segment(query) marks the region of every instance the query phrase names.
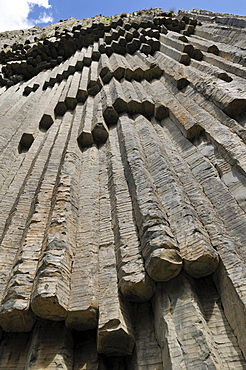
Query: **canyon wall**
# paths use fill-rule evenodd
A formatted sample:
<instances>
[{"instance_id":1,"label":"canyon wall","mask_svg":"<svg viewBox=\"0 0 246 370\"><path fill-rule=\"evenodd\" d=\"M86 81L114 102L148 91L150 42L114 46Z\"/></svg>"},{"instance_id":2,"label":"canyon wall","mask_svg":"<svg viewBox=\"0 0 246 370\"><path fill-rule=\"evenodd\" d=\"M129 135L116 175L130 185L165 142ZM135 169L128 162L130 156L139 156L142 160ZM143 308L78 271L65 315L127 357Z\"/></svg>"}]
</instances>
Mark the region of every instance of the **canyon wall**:
<instances>
[{"instance_id":1,"label":"canyon wall","mask_svg":"<svg viewBox=\"0 0 246 370\"><path fill-rule=\"evenodd\" d=\"M39 31L32 29L23 31L23 43L16 42L16 34L5 33L2 40L0 87L0 291L0 369L113 369L118 370L245 369L246 347L246 145L246 18L197 10L175 14L153 9L108 18L98 16L85 22L71 19Z\"/></svg>"}]
</instances>

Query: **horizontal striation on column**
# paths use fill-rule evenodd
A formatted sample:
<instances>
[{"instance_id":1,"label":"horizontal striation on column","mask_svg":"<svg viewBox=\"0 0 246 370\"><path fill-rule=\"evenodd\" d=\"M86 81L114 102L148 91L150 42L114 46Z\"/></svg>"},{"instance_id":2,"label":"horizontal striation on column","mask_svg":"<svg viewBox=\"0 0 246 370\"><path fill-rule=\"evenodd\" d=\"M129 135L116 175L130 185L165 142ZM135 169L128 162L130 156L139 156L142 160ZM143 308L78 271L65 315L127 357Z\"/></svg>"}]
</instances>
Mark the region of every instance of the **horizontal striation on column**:
<instances>
[{"instance_id":1,"label":"horizontal striation on column","mask_svg":"<svg viewBox=\"0 0 246 370\"><path fill-rule=\"evenodd\" d=\"M160 52L157 51L155 54L155 58L156 62L159 67L159 68L163 69L163 74L165 77L167 79L175 86L180 90L184 89L189 83L189 80L183 76L183 71L184 67L180 64L179 63L174 61L169 57Z\"/></svg>"},{"instance_id":2,"label":"horizontal striation on column","mask_svg":"<svg viewBox=\"0 0 246 370\"><path fill-rule=\"evenodd\" d=\"M94 107L95 101L93 97L89 96L86 102L83 106L83 111L81 117L81 121L80 126L78 132L78 136L77 140L79 145L82 149L93 144L94 141L93 138L91 130L92 130L93 118Z\"/></svg>"},{"instance_id":3,"label":"horizontal striation on column","mask_svg":"<svg viewBox=\"0 0 246 370\"><path fill-rule=\"evenodd\" d=\"M176 241L170 229L168 220L157 194L153 181L145 166L144 159L144 155L131 119L127 115L123 115L119 118L118 127L118 131L121 154L125 170L125 174L132 199L135 217L139 232L143 257L145 260L145 266L150 277L157 281L166 281L176 276L180 271L182 267L182 259L179 254Z\"/></svg>"},{"instance_id":4,"label":"horizontal striation on column","mask_svg":"<svg viewBox=\"0 0 246 370\"><path fill-rule=\"evenodd\" d=\"M244 196L246 189L246 176L242 173L238 167L233 165L230 161L222 150L220 151L217 146L215 141L210 136L204 132L194 143L199 150L205 157L209 159L210 163L215 167L218 172L220 178L227 188L240 207L245 213L246 209L246 200Z\"/></svg>"},{"instance_id":5,"label":"horizontal striation on column","mask_svg":"<svg viewBox=\"0 0 246 370\"><path fill-rule=\"evenodd\" d=\"M70 73L70 72L74 71L75 67L74 65L72 70L71 66L69 70L69 67L73 58L73 56L71 56L71 57L62 63L60 64L62 65L57 66L57 72L56 76L57 82L61 82L63 79L67 79Z\"/></svg>"},{"instance_id":6,"label":"horizontal striation on column","mask_svg":"<svg viewBox=\"0 0 246 370\"><path fill-rule=\"evenodd\" d=\"M201 130L199 123L187 110L184 106L180 104L175 96L171 96L170 92L167 90L164 84L164 80L162 79L154 81L151 84L147 82L143 82L145 89L149 88L153 95L153 99L161 102L161 106L167 107L165 108L168 109L170 118L172 119L182 132L187 138L191 138L197 135ZM167 115L163 115L162 117L155 114L156 118L160 120L164 119Z\"/></svg>"},{"instance_id":7,"label":"horizontal striation on column","mask_svg":"<svg viewBox=\"0 0 246 370\"><path fill-rule=\"evenodd\" d=\"M218 67L229 73L233 73L235 75L239 77L244 78L246 77L246 68L237 63L234 63L219 56L209 53L204 53L204 61L205 61L211 65L217 66Z\"/></svg>"},{"instance_id":8,"label":"horizontal striation on column","mask_svg":"<svg viewBox=\"0 0 246 370\"><path fill-rule=\"evenodd\" d=\"M211 53L218 56L220 51L217 45L217 43L215 43L209 40L202 39L195 35L189 37L189 43L195 47L199 48L201 51Z\"/></svg>"},{"instance_id":9,"label":"horizontal striation on column","mask_svg":"<svg viewBox=\"0 0 246 370\"><path fill-rule=\"evenodd\" d=\"M144 72L145 68L142 61L136 54L132 55L131 55L127 53L124 58L125 60L126 66L124 78L129 81L133 80L140 81L144 78Z\"/></svg>"},{"instance_id":10,"label":"horizontal striation on column","mask_svg":"<svg viewBox=\"0 0 246 370\"><path fill-rule=\"evenodd\" d=\"M161 349L157 342L154 327L154 320L152 308L150 303L145 303L143 304L138 304L134 305L134 316L135 332L136 344L131 358L128 358L128 365L129 370L162 370L166 363L164 365L163 362L161 353Z\"/></svg>"},{"instance_id":11,"label":"horizontal striation on column","mask_svg":"<svg viewBox=\"0 0 246 370\"><path fill-rule=\"evenodd\" d=\"M118 119L118 114L113 106L113 103L110 92L110 88L109 85L104 85L100 93L100 97L102 105L103 116L106 123L109 126L117 123Z\"/></svg>"},{"instance_id":12,"label":"horizontal striation on column","mask_svg":"<svg viewBox=\"0 0 246 370\"><path fill-rule=\"evenodd\" d=\"M71 280L70 293L68 309L68 313L66 319L66 325L77 330L88 330L97 327L98 315L98 264L99 242L99 236L98 232L99 226L99 166L98 149L94 144L92 147L88 148L83 152L83 156L80 160L80 177L78 187L78 220L76 236L76 249L73 262Z\"/></svg>"},{"instance_id":13,"label":"horizontal striation on column","mask_svg":"<svg viewBox=\"0 0 246 370\"><path fill-rule=\"evenodd\" d=\"M54 110L56 116L63 116L67 110L67 107L65 101L73 79L73 77L71 74L66 81L60 95L57 103Z\"/></svg>"},{"instance_id":14,"label":"horizontal striation on column","mask_svg":"<svg viewBox=\"0 0 246 370\"><path fill-rule=\"evenodd\" d=\"M20 99L20 106L16 106L13 104L11 109L9 109L1 119L0 153L1 158L0 167L2 174L0 181L0 185L2 185L12 166L13 162L19 155L17 149L22 136L24 132L30 133L35 131L35 137L38 132L38 123L43 113L44 107L50 99L50 91L44 94L38 90L37 92L26 99ZM22 93L20 91L16 92L17 96Z\"/></svg>"},{"instance_id":15,"label":"horizontal striation on column","mask_svg":"<svg viewBox=\"0 0 246 370\"><path fill-rule=\"evenodd\" d=\"M72 110L75 108L78 102L77 98L77 94L80 82L81 76L81 72L76 71L73 76L72 79L71 83L67 92L65 99L65 104L67 108L67 110L71 109Z\"/></svg>"},{"instance_id":16,"label":"horizontal striation on column","mask_svg":"<svg viewBox=\"0 0 246 370\"><path fill-rule=\"evenodd\" d=\"M208 63L204 61L201 63L198 61L192 60L190 67L194 68L198 71L201 71L202 73L214 78L214 83L218 79L225 81L227 84L225 84L225 88L229 87L231 88L234 84L235 86L235 81L239 81L238 82L242 81L243 82L241 77L236 76L231 73L229 74L222 69L218 67L211 65Z\"/></svg>"},{"instance_id":17,"label":"horizontal striation on column","mask_svg":"<svg viewBox=\"0 0 246 370\"><path fill-rule=\"evenodd\" d=\"M202 39L210 40L214 42L222 42L226 44L230 47L231 46L235 46L240 49L245 46L245 38L241 36L245 34L245 30L241 27L240 23L246 22L242 18L237 19L238 16L235 17L232 15L231 19L227 18L227 28L226 26L226 22L224 23L222 18L220 18L223 24L218 23L219 18L217 14L216 15L217 21L212 28L210 23L211 19L211 13L209 14L198 15L199 19L207 21L202 23L200 27L195 30L195 35L204 38ZM216 30L216 32L213 31Z\"/></svg>"},{"instance_id":18,"label":"horizontal striation on column","mask_svg":"<svg viewBox=\"0 0 246 370\"><path fill-rule=\"evenodd\" d=\"M103 112L103 108L100 94L99 94L93 99L95 99L94 104L93 118L92 125L92 130L91 130L93 138L95 143L99 144L103 144L107 141L109 134L108 128L105 122Z\"/></svg>"},{"instance_id":19,"label":"horizontal striation on column","mask_svg":"<svg viewBox=\"0 0 246 370\"><path fill-rule=\"evenodd\" d=\"M112 228L111 209L108 187L108 177L105 168L107 169L105 147L101 147L99 155L99 182L100 186L99 203L99 230L100 234L99 249L99 271L98 275L99 285L99 312L98 335L97 347L99 353L103 353L107 355L131 355L134 345L133 329L128 304L122 298L118 290L114 240Z\"/></svg>"},{"instance_id":20,"label":"horizontal striation on column","mask_svg":"<svg viewBox=\"0 0 246 370\"><path fill-rule=\"evenodd\" d=\"M78 174L79 172L77 155L75 151L78 150L74 137L78 129L79 121L76 116L77 110L74 116L70 113L67 113L63 122L64 126L72 121L72 131L68 138L67 148L64 157L59 176L56 196L54 200L54 207L51 215L50 224L47 225L46 234L46 239L44 247L37 271L33 289L31 306L33 311L36 315L49 320L62 320L66 317L71 283L71 275L72 263L76 245L75 237L77 224L78 182Z\"/></svg>"},{"instance_id":21,"label":"horizontal striation on column","mask_svg":"<svg viewBox=\"0 0 246 370\"><path fill-rule=\"evenodd\" d=\"M28 350L28 356L26 364L26 368L31 369L43 369L47 368L52 369L73 370L73 339L71 331L61 322L51 322L47 320L39 320L34 327Z\"/></svg>"},{"instance_id":22,"label":"horizontal striation on column","mask_svg":"<svg viewBox=\"0 0 246 370\"><path fill-rule=\"evenodd\" d=\"M83 58L83 62L84 66L85 66L89 67L91 64L92 60L92 56L93 46L92 45L88 46L88 47L85 53Z\"/></svg>"},{"instance_id":23,"label":"horizontal striation on column","mask_svg":"<svg viewBox=\"0 0 246 370\"><path fill-rule=\"evenodd\" d=\"M16 117L25 115L25 117L29 117L30 114L33 109L33 105L35 102L39 102L40 96L43 96L43 92L41 89L37 89L34 94L30 94L28 97L22 95L28 83L24 83L21 85L11 87L4 92L0 97L1 119L7 119L11 117ZM33 79L28 82L30 83L35 82L41 85L44 79L44 75L40 75L42 76L37 76ZM5 130L11 128L3 126L2 129ZM20 123L17 118L17 123ZM14 125L14 121L11 123Z\"/></svg>"},{"instance_id":24,"label":"horizontal striation on column","mask_svg":"<svg viewBox=\"0 0 246 370\"><path fill-rule=\"evenodd\" d=\"M178 50L161 42L159 51L165 55L166 55L180 63L186 65L186 66L190 64L190 56L186 53Z\"/></svg>"},{"instance_id":25,"label":"horizontal striation on column","mask_svg":"<svg viewBox=\"0 0 246 370\"><path fill-rule=\"evenodd\" d=\"M214 112L210 105L205 105L203 109L207 110L209 114L205 111L204 115L207 119L207 124L202 124L202 120L200 119L202 130L200 133L200 136L204 130L207 136L212 140L214 145L218 151L232 167L236 167L242 174L242 176L246 177L246 162L245 158L246 150L244 145L242 145L242 140L239 134L243 134L244 130L239 131L237 123L232 121L228 121L228 126L224 124L224 116L217 115L216 119L212 119L214 118L216 112ZM191 109L192 105L199 109L195 101L200 98L191 91L187 92L187 96L190 100L189 104L187 104L187 109ZM199 135L193 138L199 141ZM232 124L232 129L229 128Z\"/></svg>"},{"instance_id":26,"label":"horizontal striation on column","mask_svg":"<svg viewBox=\"0 0 246 370\"><path fill-rule=\"evenodd\" d=\"M98 74L98 62L96 61L92 61L90 68L90 72L87 86L88 94L94 96L101 90L102 86L102 84L100 76Z\"/></svg>"},{"instance_id":27,"label":"horizontal striation on column","mask_svg":"<svg viewBox=\"0 0 246 370\"><path fill-rule=\"evenodd\" d=\"M11 109L18 107L21 101L22 103L22 104L27 101L25 97L23 97L24 85L18 95L18 92L16 86L11 86L10 88L6 89L4 87L0 96L0 100L1 118L3 118ZM30 97L34 98L34 95ZM32 94L35 95L37 94Z\"/></svg>"},{"instance_id":28,"label":"horizontal striation on column","mask_svg":"<svg viewBox=\"0 0 246 370\"><path fill-rule=\"evenodd\" d=\"M191 57L194 49L192 45L181 41L177 38L175 32L170 31L167 35L161 33L159 38L160 42L177 50L182 53L186 53L187 54ZM164 47L163 49L163 53L165 51Z\"/></svg>"},{"instance_id":29,"label":"horizontal striation on column","mask_svg":"<svg viewBox=\"0 0 246 370\"><path fill-rule=\"evenodd\" d=\"M194 175L202 186L205 194L216 209L220 216L229 234L242 245L238 252L245 260L246 256L243 246L245 238L246 228L246 215L233 196L228 190L224 182L220 178L218 173L211 163L206 158L197 156L196 160L193 158L189 158L191 170Z\"/></svg>"},{"instance_id":30,"label":"horizontal striation on column","mask_svg":"<svg viewBox=\"0 0 246 370\"><path fill-rule=\"evenodd\" d=\"M219 53L218 55L226 60L229 60L230 62L237 63L245 67L246 65L246 51L236 46L230 45L224 42L216 42L215 44L217 47L219 51ZM201 38L197 36L195 36L196 41L198 38L200 43Z\"/></svg>"},{"instance_id":31,"label":"horizontal striation on column","mask_svg":"<svg viewBox=\"0 0 246 370\"><path fill-rule=\"evenodd\" d=\"M119 83L121 83L121 87L124 94L125 99L126 103L126 110L129 114L133 114L141 112L142 104L142 103L139 98L139 97L133 87L132 83L124 79Z\"/></svg>"},{"instance_id":32,"label":"horizontal striation on column","mask_svg":"<svg viewBox=\"0 0 246 370\"><path fill-rule=\"evenodd\" d=\"M190 82L195 89L206 97L206 99L211 100L220 108L227 114L232 118L245 112L246 110L246 92L245 88L243 84L239 84L239 80L237 80L237 86L234 86L228 89L228 83L220 79L215 79L211 76L197 70L191 66L190 66L185 69L184 74L185 76Z\"/></svg>"},{"instance_id":33,"label":"horizontal striation on column","mask_svg":"<svg viewBox=\"0 0 246 370\"><path fill-rule=\"evenodd\" d=\"M165 76L172 81L176 74L180 74L182 78L190 82L195 89L203 94L208 99L212 101L228 115L233 117L245 111L245 101L243 90L244 90L243 83L240 78L236 80L236 83L230 84L230 89L228 89L228 82L224 82L231 80L231 77L229 76L221 69L205 62L201 63L196 62L192 62L189 67L183 67L177 63L173 62L171 65L169 58L160 52L156 52L158 64L164 69ZM173 83L179 88L183 86L180 81L180 85ZM237 90L239 85L241 86L241 91ZM225 79L225 81L221 80Z\"/></svg>"},{"instance_id":34,"label":"horizontal striation on column","mask_svg":"<svg viewBox=\"0 0 246 370\"><path fill-rule=\"evenodd\" d=\"M88 94L88 92L87 87L89 79L90 68L86 66L84 66L81 75L81 77L77 92L76 98L78 102L80 102L84 103L87 98Z\"/></svg>"},{"instance_id":35,"label":"horizontal striation on column","mask_svg":"<svg viewBox=\"0 0 246 370\"><path fill-rule=\"evenodd\" d=\"M190 99L187 105L187 109L191 105L196 105L196 111L203 109L203 113L206 118L210 124L205 126L203 121L200 116L200 122L203 123L203 127L209 134L215 138L219 138L224 136L224 132L226 132L227 136L230 136L230 140L232 143L227 142L219 140L222 144L223 142L223 146L229 148L235 140L235 134L246 144L246 128L241 125L239 120L237 121L231 118L226 114L212 102L207 100L204 96L191 87L187 87L186 91L184 94L185 100ZM232 157L237 153L239 153L238 149L242 146L237 144L230 152L230 157ZM215 128L221 127L222 136L220 134L220 130L211 131L209 130L213 129L213 119L215 123ZM227 127L229 130L224 131L223 125ZM179 94L177 94L177 98L179 98ZM196 113L192 113L195 115ZM228 151L228 149L225 150Z\"/></svg>"},{"instance_id":36,"label":"horizontal striation on column","mask_svg":"<svg viewBox=\"0 0 246 370\"><path fill-rule=\"evenodd\" d=\"M109 84L109 89L111 97L112 103L113 101L113 106L117 113L121 113L126 111L127 107L127 100L123 91L121 83L114 78L113 77Z\"/></svg>"},{"instance_id":37,"label":"horizontal striation on column","mask_svg":"<svg viewBox=\"0 0 246 370\"><path fill-rule=\"evenodd\" d=\"M47 131L54 122L55 120L55 108L57 104L61 94L65 86L66 82L62 81L56 91L52 90L52 93L48 87L47 91L51 92L50 93L50 95L52 94L52 96L49 101L47 105L46 103L45 106L44 112L41 118L39 123L39 127L41 131Z\"/></svg>"},{"instance_id":38,"label":"horizontal striation on column","mask_svg":"<svg viewBox=\"0 0 246 370\"><path fill-rule=\"evenodd\" d=\"M213 277L218 291L220 295L225 315L237 339L240 350L243 354L245 360L246 358L246 305L246 291L245 276L246 272L245 263L235 252L235 245L234 240L220 240L219 237L217 249L222 262Z\"/></svg>"},{"instance_id":39,"label":"horizontal striation on column","mask_svg":"<svg viewBox=\"0 0 246 370\"><path fill-rule=\"evenodd\" d=\"M158 194L161 200L169 221L171 229L177 240L180 250L180 254L183 259L183 266L186 272L195 277L199 277L208 275L214 272L218 266L219 260L217 252L211 245L208 233L204 228L198 217L187 196L180 181L170 163L168 154L150 122L142 116L138 116L135 120L135 125L145 156L145 165L149 172L154 182Z\"/></svg>"},{"instance_id":40,"label":"horizontal striation on column","mask_svg":"<svg viewBox=\"0 0 246 370\"><path fill-rule=\"evenodd\" d=\"M56 139L57 133L59 129L59 122L57 122L49 133L48 137L43 146L39 149L31 165L26 169L27 173L22 185L19 190L17 198L12 200L15 202L10 207L10 213L7 219L4 232L1 241L1 251L0 255L1 265L1 292L1 304L11 277L11 274L17 269L18 271L18 263L16 263L16 257L18 259L22 242L28 230L30 218L32 218L35 207L37 192L42 181L47 165L51 151L50 147L52 148ZM21 322L19 323L18 312L16 312L16 323L14 323L12 330L18 330L18 325L20 325L20 331L23 325L32 328L34 317L31 316L29 322ZM15 289L19 291L16 297L22 294L22 289L17 286ZM12 189L10 187L10 194L6 199L8 203L10 198ZM9 313L11 315L11 304ZM13 298L15 297L15 292Z\"/></svg>"},{"instance_id":41,"label":"horizontal striation on column","mask_svg":"<svg viewBox=\"0 0 246 370\"><path fill-rule=\"evenodd\" d=\"M132 81L132 85L136 93L136 94L139 99L141 103L141 107L140 108L139 113L143 114L146 118L153 116L154 114L155 109L155 105L153 100L149 94L149 92L145 91L142 84L136 81Z\"/></svg>"},{"instance_id":42,"label":"horizontal striation on column","mask_svg":"<svg viewBox=\"0 0 246 370\"><path fill-rule=\"evenodd\" d=\"M151 81L151 80L156 78L156 79L160 78L163 74L163 70L160 68L156 62L156 58L150 55L147 56L145 55L140 51L136 51L136 52L134 55L136 59L137 64L138 63L140 62L144 71L144 79L148 80L146 81Z\"/></svg>"},{"instance_id":43,"label":"horizontal striation on column","mask_svg":"<svg viewBox=\"0 0 246 370\"><path fill-rule=\"evenodd\" d=\"M222 362L224 368L228 368L245 369L245 360L239 347L237 339L230 326L226 318L222 304L218 293L211 277L206 277L208 278L194 280L195 290L199 299L204 316L218 349Z\"/></svg>"},{"instance_id":44,"label":"horizontal striation on column","mask_svg":"<svg viewBox=\"0 0 246 370\"><path fill-rule=\"evenodd\" d=\"M111 65L109 57L105 54L101 54L101 56L98 63L98 74L99 74L101 78L103 83L106 84L111 80L113 76L113 72L112 65Z\"/></svg>"},{"instance_id":45,"label":"horizontal striation on column","mask_svg":"<svg viewBox=\"0 0 246 370\"><path fill-rule=\"evenodd\" d=\"M174 130L173 123L170 121L166 121L165 127L161 128L157 125L154 126L158 129L158 134L166 143L166 147L168 147L171 153L173 150L173 140L177 147L179 158L179 165L175 164L175 170L179 173L179 166L190 166L189 167L189 171L192 175L194 185L191 187L194 189L199 188L199 192L204 199L206 197L208 202L213 205L218 215L214 217L215 221L219 215L219 218L224 225L227 235L235 239L235 244L241 243L244 244L245 234L245 214L225 185L215 167L210 162L207 157L209 154L209 150L212 153L216 148L207 145L203 150L203 153L208 150L205 157L198 148L189 141L185 139L179 130ZM186 176L186 180L181 180L189 195L189 188L186 187L186 182L190 179ZM216 138L223 132L223 124L219 132ZM171 156L169 158L174 162L175 157ZM182 177L187 170L185 169L181 173ZM227 202L222 201L222 199L227 199ZM228 130L229 137L230 139L231 134ZM163 130L167 132L164 136ZM209 119L205 121L209 123ZM215 119L213 123L217 123ZM227 140L231 144L232 141ZM229 155L226 159L230 159ZM200 189L202 186L202 193ZM202 139L203 135L199 138ZM243 248L241 250L243 254Z\"/></svg>"},{"instance_id":46,"label":"horizontal striation on column","mask_svg":"<svg viewBox=\"0 0 246 370\"><path fill-rule=\"evenodd\" d=\"M126 69L128 65L127 57L127 53L125 58L121 55L117 54L112 54L109 58L108 60L110 65L110 69L112 70L112 74L114 78L116 78L119 82L124 76L125 78Z\"/></svg>"},{"instance_id":47,"label":"horizontal striation on column","mask_svg":"<svg viewBox=\"0 0 246 370\"><path fill-rule=\"evenodd\" d=\"M49 146L52 142L54 134L48 135L50 137L43 136L43 134L39 133L35 140L35 144L31 147L29 151L22 156L16 153L15 158L9 163L10 167L5 169L8 173L0 189L0 203L1 207L0 222L0 240L2 240L15 212L16 206L23 191L26 185L26 195L30 200L35 191L35 180L31 180L32 174L32 169L36 167L36 163L44 146L49 150ZM40 170L37 170L36 176L40 177ZM55 126L54 133L58 129ZM17 153L17 148L14 149ZM54 125L58 126L58 124Z\"/></svg>"},{"instance_id":48,"label":"horizontal striation on column","mask_svg":"<svg viewBox=\"0 0 246 370\"><path fill-rule=\"evenodd\" d=\"M246 141L245 50L245 17L222 15L204 11L180 12L178 17L157 9L116 16L109 20L100 16L82 21L68 20L49 28L47 37L22 31L23 45L8 41L0 54L2 69L0 76L0 207L0 369L18 368L105 369L199 369L245 368L246 348L246 262L245 241L246 233L245 196L246 174L245 145ZM3 44L11 35L2 35ZM41 39L34 42L34 36Z\"/></svg>"},{"instance_id":49,"label":"horizontal striation on column","mask_svg":"<svg viewBox=\"0 0 246 370\"><path fill-rule=\"evenodd\" d=\"M184 137L178 129L174 130L172 122L166 122L166 126L162 128L158 125L154 125L161 139L165 140L166 148L174 154L170 158L188 196L195 208L200 220L208 231L212 245L215 247L220 257L220 262L219 267L213 276L218 290L220 294L226 317L236 336L241 350L245 354L245 329L246 325L242 325L242 317L244 321L245 315L246 289L245 278L246 271L245 262L240 255L241 248L237 239L224 223L223 216L218 208L214 207L211 199L204 194L203 183L193 175L190 167L201 155L199 151L187 140ZM167 135L163 136L162 131L167 130ZM237 222L241 219L236 216Z\"/></svg>"},{"instance_id":50,"label":"horizontal striation on column","mask_svg":"<svg viewBox=\"0 0 246 370\"><path fill-rule=\"evenodd\" d=\"M119 288L124 296L131 301L146 301L150 299L154 292L155 288L154 284L145 272L144 265L141 253L136 226L134 220L131 198L129 192L127 183L125 179L123 166L121 161L121 157L116 128L110 130L110 136L106 144L107 150L107 156L108 178L111 206L112 220L116 252L116 257L119 283Z\"/></svg>"},{"instance_id":51,"label":"horizontal striation on column","mask_svg":"<svg viewBox=\"0 0 246 370\"><path fill-rule=\"evenodd\" d=\"M99 61L99 60L101 56L101 54L99 50L99 45L98 41L95 41L93 44L92 56L92 60L95 61Z\"/></svg>"},{"instance_id":52,"label":"horizontal striation on column","mask_svg":"<svg viewBox=\"0 0 246 370\"><path fill-rule=\"evenodd\" d=\"M212 369L223 369L223 364L212 334L207 324L200 307L200 303L192 285L183 272L177 278L165 283L158 283L156 293L152 303L154 312L155 330L157 341L161 348L163 362L168 368L177 369L207 368Z\"/></svg>"},{"instance_id":53,"label":"horizontal striation on column","mask_svg":"<svg viewBox=\"0 0 246 370\"><path fill-rule=\"evenodd\" d=\"M57 189L58 182L61 163L63 162L69 133L70 132L71 120L67 120L67 115L62 122L54 144L50 150L48 163L41 170L42 175L33 199L31 213L28 218L25 232L20 243L15 262L12 269L1 306L0 319L1 326L7 331L29 331L33 325L33 314L30 308L30 298L33 287L33 283L38 265L46 239L46 224L49 222L54 205L54 201ZM63 149L61 155L61 147Z\"/></svg>"}]
</instances>

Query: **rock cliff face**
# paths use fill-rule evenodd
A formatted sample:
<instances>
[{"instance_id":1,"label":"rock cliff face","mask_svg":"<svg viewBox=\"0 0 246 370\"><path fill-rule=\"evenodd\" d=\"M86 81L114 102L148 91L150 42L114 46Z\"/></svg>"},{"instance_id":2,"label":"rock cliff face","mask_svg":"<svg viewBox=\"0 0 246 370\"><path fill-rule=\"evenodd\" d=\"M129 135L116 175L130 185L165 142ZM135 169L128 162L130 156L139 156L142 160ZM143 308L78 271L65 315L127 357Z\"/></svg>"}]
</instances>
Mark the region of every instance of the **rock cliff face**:
<instances>
[{"instance_id":1,"label":"rock cliff face","mask_svg":"<svg viewBox=\"0 0 246 370\"><path fill-rule=\"evenodd\" d=\"M34 29L23 31L21 44L16 42L16 34L5 33L2 37L0 92L0 210L0 327L0 369L113 369L117 370L246 369L246 251L245 247L246 233L246 18L202 11L186 12L182 10L176 15L155 8L108 19L99 16L87 21L68 20L42 30Z\"/></svg>"}]
</instances>

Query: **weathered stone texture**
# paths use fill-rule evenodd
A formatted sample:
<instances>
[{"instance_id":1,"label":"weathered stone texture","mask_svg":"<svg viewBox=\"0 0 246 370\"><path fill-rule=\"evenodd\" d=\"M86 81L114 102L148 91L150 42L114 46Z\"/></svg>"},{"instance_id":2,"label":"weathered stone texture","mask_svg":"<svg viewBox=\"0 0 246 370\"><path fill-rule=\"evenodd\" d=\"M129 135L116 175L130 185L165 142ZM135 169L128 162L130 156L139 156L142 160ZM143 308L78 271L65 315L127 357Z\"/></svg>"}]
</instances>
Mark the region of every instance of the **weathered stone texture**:
<instances>
[{"instance_id":1,"label":"weathered stone texture","mask_svg":"<svg viewBox=\"0 0 246 370\"><path fill-rule=\"evenodd\" d=\"M28 44L3 46L0 35L0 256L0 369L67 369L114 370L246 369L246 148L246 90L245 17L216 14L205 11L179 11L178 16L155 9L114 17L109 21L100 16L84 21L71 20L50 27L53 33L38 43L31 34Z\"/></svg>"},{"instance_id":2,"label":"weathered stone texture","mask_svg":"<svg viewBox=\"0 0 246 370\"><path fill-rule=\"evenodd\" d=\"M110 202L108 186L108 178L106 170L105 172L106 162L105 147L100 149L99 160L99 181L100 185L99 204L99 231L100 235L99 248L99 311L98 334L98 352L108 355L131 355L134 345L133 331L132 327L130 314L127 303L123 301L118 290L115 252L114 247L115 242L111 222L112 223Z\"/></svg>"},{"instance_id":3,"label":"weathered stone texture","mask_svg":"<svg viewBox=\"0 0 246 370\"><path fill-rule=\"evenodd\" d=\"M68 313L66 319L66 325L71 328L76 328L82 330L88 330L97 327L98 309L98 278L97 273L98 269L99 237L98 233L99 217L99 203L98 199L99 193L99 181L98 168L99 164L98 155L98 149L94 146L86 150L83 159L80 156L80 152L78 147L73 140L74 145L72 153L76 164L75 173L76 187L77 191L73 195L76 199L76 205L78 217L74 226L76 228L75 237L75 248L70 286ZM76 125L74 128L75 137L81 117L82 107L77 107L75 115Z\"/></svg>"}]
</instances>

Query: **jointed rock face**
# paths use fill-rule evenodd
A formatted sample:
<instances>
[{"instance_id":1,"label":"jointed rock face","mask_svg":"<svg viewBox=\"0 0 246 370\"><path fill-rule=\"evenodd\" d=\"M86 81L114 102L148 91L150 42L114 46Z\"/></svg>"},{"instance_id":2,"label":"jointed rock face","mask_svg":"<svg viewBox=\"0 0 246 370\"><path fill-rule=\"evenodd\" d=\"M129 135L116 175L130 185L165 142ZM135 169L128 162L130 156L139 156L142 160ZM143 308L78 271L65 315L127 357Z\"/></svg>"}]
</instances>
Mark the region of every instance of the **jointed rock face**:
<instances>
[{"instance_id":1,"label":"jointed rock face","mask_svg":"<svg viewBox=\"0 0 246 370\"><path fill-rule=\"evenodd\" d=\"M113 369L117 370L204 369L246 369L246 248L246 87L246 18L202 11L167 14L158 9L113 17L110 21L98 16L88 22L73 20L62 30L62 24L47 28L50 34L39 39L28 30L23 44L6 44L1 53L0 124L0 239L0 325L2 329L0 345L0 369Z\"/></svg>"}]
</instances>

